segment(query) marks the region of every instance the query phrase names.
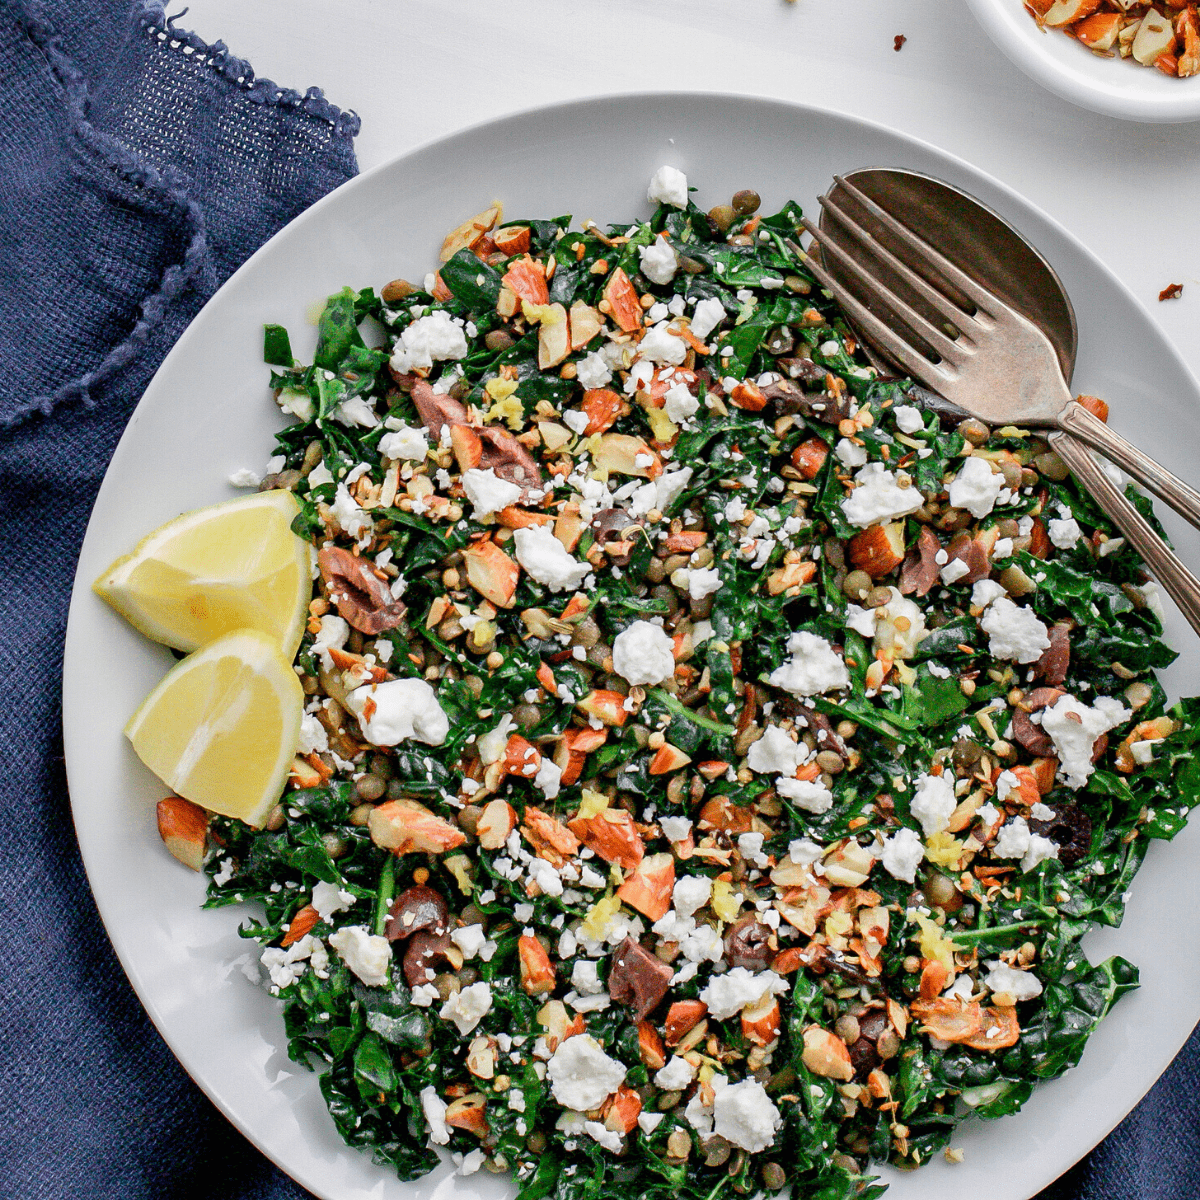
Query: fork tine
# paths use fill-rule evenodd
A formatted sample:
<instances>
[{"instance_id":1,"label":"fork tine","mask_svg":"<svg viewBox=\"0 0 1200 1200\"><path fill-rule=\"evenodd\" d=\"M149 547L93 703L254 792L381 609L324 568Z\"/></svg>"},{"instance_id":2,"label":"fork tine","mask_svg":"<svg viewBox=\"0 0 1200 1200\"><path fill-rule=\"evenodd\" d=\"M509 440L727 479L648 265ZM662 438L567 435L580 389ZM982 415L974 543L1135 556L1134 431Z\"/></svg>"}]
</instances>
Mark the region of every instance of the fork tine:
<instances>
[{"instance_id":1,"label":"fork tine","mask_svg":"<svg viewBox=\"0 0 1200 1200\"><path fill-rule=\"evenodd\" d=\"M806 263L806 268L838 302L849 317L881 347L885 349L912 375L935 390L950 381L948 374L910 345L831 276L828 271L793 242L789 241L788 246Z\"/></svg>"},{"instance_id":2,"label":"fork tine","mask_svg":"<svg viewBox=\"0 0 1200 1200\"><path fill-rule=\"evenodd\" d=\"M990 316L996 316L993 307L997 302L996 297L968 276L940 252L893 217L858 188L841 177L834 175L835 183L841 187L907 246L934 267L954 286L964 293L981 309Z\"/></svg>"},{"instance_id":3,"label":"fork tine","mask_svg":"<svg viewBox=\"0 0 1200 1200\"><path fill-rule=\"evenodd\" d=\"M824 250L838 260L873 292L882 298L899 320L905 323L943 357L958 366L971 353L931 323L861 265L839 245L807 218L802 218L803 225Z\"/></svg>"},{"instance_id":4,"label":"fork tine","mask_svg":"<svg viewBox=\"0 0 1200 1200\"><path fill-rule=\"evenodd\" d=\"M977 325L973 317L958 306L896 255L877 238L852 218L841 205L835 202L830 195L819 196L819 203L849 235L879 258L909 286L948 320L966 332Z\"/></svg>"}]
</instances>

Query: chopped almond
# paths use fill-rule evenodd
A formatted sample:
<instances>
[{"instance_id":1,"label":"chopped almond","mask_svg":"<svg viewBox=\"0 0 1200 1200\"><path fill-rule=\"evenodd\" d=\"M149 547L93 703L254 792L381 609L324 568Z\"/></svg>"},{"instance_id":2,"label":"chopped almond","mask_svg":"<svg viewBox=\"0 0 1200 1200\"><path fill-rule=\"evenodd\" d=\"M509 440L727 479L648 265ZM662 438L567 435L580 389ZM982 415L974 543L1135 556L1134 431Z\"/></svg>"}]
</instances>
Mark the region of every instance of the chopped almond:
<instances>
[{"instance_id":1,"label":"chopped almond","mask_svg":"<svg viewBox=\"0 0 1200 1200\"><path fill-rule=\"evenodd\" d=\"M764 1000L743 1009L740 1016L741 1029L744 1037L753 1044L764 1047L772 1044L779 1038L781 1026L781 1010L777 999L773 996L767 996Z\"/></svg>"},{"instance_id":2,"label":"chopped almond","mask_svg":"<svg viewBox=\"0 0 1200 1200\"><path fill-rule=\"evenodd\" d=\"M819 473L829 455L829 447L821 437L813 436L796 446L791 455L792 464L805 480L811 480Z\"/></svg>"},{"instance_id":3,"label":"chopped almond","mask_svg":"<svg viewBox=\"0 0 1200 1200\"><path fill-rule=\"evenodd\" d=\"M528 740L516 733L509 737L505 750L503 762L506 773L522 778L529 779L536 775L541 764L541 754Z\"/></svg>"},{"instance_id":4,"label":"chopped almond","mask_svg":"<svg viewBox=\"0 0 1200 1200\"><path fill-rule=\"evenodd\" d=\"M679 748L669 743L665 743L653 754L647 771L651 775L660 775L667 774L680 769L691 762L691 758Z\"/></svg>"},{"instance_id":5,"label":"chopped almond","mask_svg":"<svg viewBox=\"0 0 1200 1200\"><path fill-rule=\"evenodd\" d=\"M623 269L618 267L612 273L606 283L603 294L602 311L606 304L608 311L620 329L626 333L632 333L641 328L643 313L636 291Z\"/></svg>"},{"instance_id":6,"label":"chopped almond","mask_svg":"<svg viewBox=\"0 0 1200 1200\"><path fill-rule=\"evenodd\" d=\"M479 1093L472 1093L454 1100L448 1105L444 1119L446 1124L452 1128L461 1129L471 1133L482 1139L490 1135L490 1127L486 1118L486 1097Z\"/></svg>"},{"instance_id":7,"label":"chopped almond","mask_svg":"<svg viewBox=\"0 0 1200 1200\"><path fill-rule=\"evenodd\" d=\"M664 1024L664 1038L668 1046L675 1046L705 1017L707 1010L705 1003L699 1000L682 1000L671 1003Z\"/></svg>"},{"instance_id":8,"label":"chopped almond","mask_svg":"<svg viewBox=\"0 0 1200 1200\"><path fill-rule=\"evenodd\" d=\"M497 523L504 527L513 529L552 524L555 520L550 514L533 512L516 506L509 506L495 513Z\"/></svg>"},{"instance_id":9,"label":"chopped almond","mask_svg":"<svg viewBox=\"0 0 1200 1200\"><path fill-rule=\"evenodd\" d=\"M502 284L507 288L521 301L538 306L548 304L549 295L543 265L528 255L509 264L506 272L502 279Z\"/></svg>"},{"instance_id":10,"label":"chopped almond","mask_svg":"<svg viewBox=\"0 0 1200 1200\"><path fill-rule=\"evenodd\" d=\"M812 1023L804 1030L802 1060L807 1068L815 1074L847 1082L853 1078L854 1070L846 1043L833 1032Z\"/></svg>"},{"instance_id":11,"label":"chopped almond","mask_svg":"<svg viewBox=\"0 0 1200 1200\"><path fill-rule=\"evenodd\" d=\"M208 813L198 805L180 797L168 797L157 804L157 823L161 839L168 850L178 861L196 871L202 871L207 834Z\"/></svg>"},{"instance_id":12,"label":"chopped almond","mask_svg":"<svg viewBox=\"0 0 1200 1200\"><path fill-rule=\"evenodd\" d=\"M670 909L672 892L675 880L674 859L670 853L660 853L644 857L616 893L621 900L653 922L659 920Z\"/></svg>"},{"instance_id":13,"label":"chopped almond","mask_svg":"<svg viewBox=\"0 0 1200 1200\"><path fill-rule=\"evenodd\" d=\"M521 987L527 994L534 995L544 994L553 990L556 984L555 970L547 952L535 936L522 935L518 941L518 950Z\"/></svg>"},{"instance_id":14,"label":"chopped almond","mask_svg":"<svg viewBox=\"0 0 1200 1200\"><path fill-rule=\"evenodd\" d=\"M583 411L588 417L588 423L584 431L585 436L606 432L620 416L626 415L631 410L628 402L619 394L609 388L597 388L585 391L581 407Z\"/></svg>"},{"instance_id":15,"label":"chopped almond","mask_svg":"<svg viewBox=\"0 0 1200 1200\"><path fill-rule=\"evenodd\" d=\"M971 1037L961 1039L962 1043L973 1049L984 1051L995 1051L1012 1046L1018 1041L1020 1031L1018 1017L1013 1007L990 1006L982 1009L982 1022L979 1031Z\"/></svg>"},{"instance_id":16,"label":"chopped almond","mask_svg":"<svg viewBox=\"0 0 1200 1200\"><path fill-rule=\"evenodd\" d=\"M310 904L300 909L292 919L281 943L284 948L296 942L311 932L320 919L317 909Z\"/></svg>"},{"instance_id":17,"label":"chopped almond","mask_svg":"<svg viewBox=\"0 0 1200 1200\"><path fill-rule=\"evenodd\" d=\"M503 847L509 835L516 826L517 816L515 809L504 799L494 798L485 805L476 825L476 835L482 848L489 850L497 850Z\"/></svg>"},{"instance_id":18,"label":"chopped almond","mask_svg":"<svg viewBox=\"0 0 1200 1200\"><path fill-rule=\"evenodd\" d=\"M911 1004L912 1017L921 1022L928 1032L944 1041L962 1043L973 1037L982 1028L984 1020L981 1007L978 1002L965 1003L952 998L941 998L930 1000L917 1000Z\"/></svg>"},{"instance_id":19,"label":"chopped almond","mask_svg":"<svg viewBox=\"0 0 1200 1200\"><path fill-rule=\"evenodd\" d=\"M642 1100L637 1091L624 1084L602 1105L601 1114L605 1128L612 1132L624 1135L631 1133L637 1126L638 1117L642 1109Z\"/></svg>"},{"instance_id":20,"label":"chopped almond","mask_svg":"<svg viewBox=\"0 0 1200 1200\"><path fill-rule=\"evenodd\" d=\"M375 844L399 855L416 852L439 854L463 845L466 837L460 829L439 817L417 801L409 799L397 799L377 806L369 814L368 826L371 837Z\"/></svg>"},{"instance_id":21,"label":"chopped almond","mask_svg":"<svg viewBox=\"0 0 1200 1200\"><path fill-rule=\"evenodd\" d=\"M665 1048L661 1037L653 1025L648 1021L643 1020L637 1024L639 1053L642 1062L651 1071L656 1071L665 1066L666 1060Z\"/></svg>"},{"instance_id":22,"label":"chopped almond","mask_svg":"<svg viewBox=\"0 0 1200 1200\"><path fill-rule=\"evenodd\" d=\"M636 827L631 814L623 809L609 808L591 817L583 818L576 817L568 822L568 827L583 843L608 863L614 863L626 870L634 870L643 859L645 850L644 842Z\"/></svg>"},{"instance_id":23,"label":"chopped almond","mask_svg":"<svg viewBox=\"0 0 1200 1200\"><path fill-rule=\"evenodd\" d=\"M502 205L497 203L477 214L454 229L444 239L439 255L440 262L445 263L463 248L474 249L495 226L502 214Z\"/></svg>"},{"instance_id":24,"label":"chopped almond","mask_svg":"<svg viewBox=\"0 0 1200 1200\"><path fill-rule=\"evenodd\" d=\"M462 552L466 563L468 582L483 596L497 607L506 609L511 607L520 573L520 566L492 541L485 538L464 547Z\"/></svg>"},{"instance_id":25,"label":"chopped almond","mask_svg":"<svg viewBox=\"0 0 1200 1200\"><path fill-rule=\"evenodd\" d=\"M508 256L515 256L529 251L531 246L531 229L527 226L508 226L497 230L492 234L492 238L498 250Z\"/></svg>"},{"instance_id":26,"label":"chopped almond","mask_svg":"<svg viewBox=\"0 0 1200 1200\"><path fill-rule=\"evenodd\" d=\"M887 524L873 525L857 534L847 543L846 554L852 566L863 571L874 579L882 578L900 566L905 556L904 522L892 522Z\"/></svg>"},{"instance_id":27,"label":"chopped almond","mask_svg":"<svg viewBox=\"0 0 1200 1200\"><path fill-rule=\"evenodd\" d=\"M603 320L596 310L582 301L574 301L569 313L570 347L573 352L583 348L603 329Z\"/></svg>"},{"instance_id":28,"label":"chopped almond","mask_svg":"<svg viewBox=\"0 0 1200 1200\"><path fill-rule=\"evenodd\" d=\"M555 818L532 806L526 808L521 829L537 855L558 866L577 853L579 848L578 839L569 829Z\"/></svg>"},{"instance_id":29,"label":"chopped almond","mask_svg":"<svg viewBox=\"0 0 1200 1200\"><path fill-rule=\"evenodd\" d=\"M625 706L626 697L618 692L602 689L594 689L579 700L576 706L585 714L601 721L606 725L619 727L624 725L629 714Z\"/></svg>"}]
</instances>

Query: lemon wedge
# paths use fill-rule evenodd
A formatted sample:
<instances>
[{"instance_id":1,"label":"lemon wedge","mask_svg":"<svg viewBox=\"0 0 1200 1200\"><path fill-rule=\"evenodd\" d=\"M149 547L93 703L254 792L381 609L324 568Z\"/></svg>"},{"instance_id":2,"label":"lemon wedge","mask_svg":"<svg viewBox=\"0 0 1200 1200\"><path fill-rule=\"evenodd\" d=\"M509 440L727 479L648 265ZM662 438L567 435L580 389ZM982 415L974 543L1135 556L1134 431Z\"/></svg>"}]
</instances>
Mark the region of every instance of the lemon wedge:
<instances>
[{"instance_id":1,"label":"lemon wedge","mask_svg":"<svg viewBox=\"0 0 1200 1200\"><path fill-rule=\"evenodd\" d=\"M282 792L298 742L304 699L302 688L289 660L282 655L275 637L247 628L224 635L177 664L152 691L127 724L125 731L140 759L177 794L213 811L260 826Z\"/></svg>"},{"instance_id":2,"label":"lemon wedge","mask_svg":"<svg viewBox=\"0 0 1200 1200\"><path fill-rule=\"evenodd\" d=\"M302 635L311 593L310 546L289 528L300 509L295 497L286 490L273 490L191 511L165 524L144 538L132 552L115 561L94 584L92 589L147 637L185 651L194 650L235 629L255 628L272 637L286 658L294 657Z\"/></svg>"}]
</instances>

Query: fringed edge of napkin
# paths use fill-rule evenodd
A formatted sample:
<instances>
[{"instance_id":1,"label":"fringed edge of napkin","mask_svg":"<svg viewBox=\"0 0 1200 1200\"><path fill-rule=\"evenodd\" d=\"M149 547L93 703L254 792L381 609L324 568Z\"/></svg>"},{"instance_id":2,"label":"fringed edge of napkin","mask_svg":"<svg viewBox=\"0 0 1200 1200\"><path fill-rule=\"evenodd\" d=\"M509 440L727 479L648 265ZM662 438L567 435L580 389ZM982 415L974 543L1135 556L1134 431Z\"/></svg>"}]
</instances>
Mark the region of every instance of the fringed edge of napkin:
<instances>
[{"instance_id":1,"label":"fringed edge of napkin","mask_svg":"<svg viewBox=\"0 0 1200 1200\"><path fill-rule=\"evenodd\" d=\"M158 193L181 211L187 232L187 247L181 261L164 270L158 289L141 300L141 314L132 331L95 366L49 395L36 398L0 420L0 429L12 429L38 416L48 417L64 402L77 398L85 409L95 408L92 391L136 358L174 300L199 273L209 274L208 285L216 287L209 267L205 212L173 173L160 171L122 143L94 127L87 117L88 83L81 70L63 49L58 33L31 2L24 5L23 24L31 40L39 47L63 90L74 133L81 145L131 184ZM233 56L221 40L209 45L193 33L176 29L175 24L188 10L167 18L164 0L135 0L133 16L144 31L180 53L197 56L244 91L252 101L266 105L299 108L313 118L330 122L334 138L350 140L359 133L360 119L352 110L341 110L326 99L320 88L310 88L303 94L256 77L249 63Z\"/></svg>"}]
</instances>

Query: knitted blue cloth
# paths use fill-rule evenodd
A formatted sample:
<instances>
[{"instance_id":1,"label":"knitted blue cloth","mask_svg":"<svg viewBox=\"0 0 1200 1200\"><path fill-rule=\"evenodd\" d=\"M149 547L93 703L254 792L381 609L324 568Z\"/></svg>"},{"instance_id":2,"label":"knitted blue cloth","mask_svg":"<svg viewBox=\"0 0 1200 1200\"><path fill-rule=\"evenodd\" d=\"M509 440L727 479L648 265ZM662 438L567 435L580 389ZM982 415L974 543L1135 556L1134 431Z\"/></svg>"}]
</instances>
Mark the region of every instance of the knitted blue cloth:
<instances>
[{"instance_id":1,"label":"knitted blue cloth","mask_svg":"<svg viewBox=\"0 0 1200 1200\"><path fill-rule=\"evenodd\" d=\"M315 88L302 96L256 79L250 65L171 26L156 1L62 0L0 0L0 429L0 665L7 699L0 707L0 909L5 919L0 974L0 1196L7 1200L188 1200L299 1200L308 1194L263 1159L202 1096L161 1042L121 972L102 929L82 871L68 808L59 719L62 640L75 561L91 504L118 437L158 363L216 286L280 226L357 171L352 145L358 118L333 108ZM1103 1146L1043 1195L1042 1200L1196 1200L1200 1195L1200 1040L1196 1038L1143 1104Z\"/></svg>"}]
</instances>

